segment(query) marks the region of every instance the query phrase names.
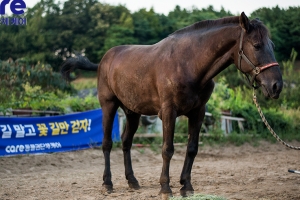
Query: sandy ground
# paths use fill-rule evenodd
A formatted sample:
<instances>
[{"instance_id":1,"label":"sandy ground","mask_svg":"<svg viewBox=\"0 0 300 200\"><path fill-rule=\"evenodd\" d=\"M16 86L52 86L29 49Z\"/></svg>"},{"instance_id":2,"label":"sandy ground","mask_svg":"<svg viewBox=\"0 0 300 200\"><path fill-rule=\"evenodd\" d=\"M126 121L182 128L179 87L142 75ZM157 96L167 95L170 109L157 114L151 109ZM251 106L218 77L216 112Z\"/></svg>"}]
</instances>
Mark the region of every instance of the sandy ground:
<instances>
[{"instance_id":1,"label":"sandy ground","mask_svg":"<svg viewBox=\"0 0 300 200\"><path fill-rule=\"evenodd\" d=\"M135 147L132 151L133 167L141 186L141 190L132 190L128 188L124 173L123 158L121 149L113 149L111 158L114 192L109 195L102 190L102 175L104 168L104 161L101 149L91 149L80 151L54 154L8 157L0 158L0 200L13 199L23 200L35 199L39 200L68 199L82 199L86 200L103 199L128 199L132 200L161 199L158 193L160 189L159 178L161 172L162 160L161 155L147 148L139 148ZM287 172L289 168L300 170L300 160L299 151L288 149L280 144L271 144L263 142L257 148L247 144L240 147L231 146L213 147L206 146L200 148L192 170L192 182L196 193L218 195L231 199L292 200L300 200L300 175ZM185 153L185 147L176 147L176 151L172 159L170 172L173 195L178 197L180 188L179 179ZM293 145L300 146L300 142Z\"/></svg>"}]
</instances>

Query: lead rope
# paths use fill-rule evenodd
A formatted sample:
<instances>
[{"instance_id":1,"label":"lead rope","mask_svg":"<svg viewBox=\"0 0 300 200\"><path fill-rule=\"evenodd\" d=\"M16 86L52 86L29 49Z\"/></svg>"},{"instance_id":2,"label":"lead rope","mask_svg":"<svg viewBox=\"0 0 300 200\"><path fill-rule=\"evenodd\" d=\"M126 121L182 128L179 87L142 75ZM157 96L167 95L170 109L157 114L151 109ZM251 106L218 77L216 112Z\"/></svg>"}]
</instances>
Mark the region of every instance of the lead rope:
<instances>
[{"instance_id":1,"label":"lead rope","mask_svg":"<svg viewBox=\"0 0 300 200\"><path fill-rule=\"evenodd\" d=\"M289 148L297 150L300 150L300 147L295 147L288 144L281 139L275 132L271 127L267 121L258 103L255 91L255 89L253 89L253 100L257 108L262 120L270 132L276 139L279 142Z\"/></svg>"}]
</instances>

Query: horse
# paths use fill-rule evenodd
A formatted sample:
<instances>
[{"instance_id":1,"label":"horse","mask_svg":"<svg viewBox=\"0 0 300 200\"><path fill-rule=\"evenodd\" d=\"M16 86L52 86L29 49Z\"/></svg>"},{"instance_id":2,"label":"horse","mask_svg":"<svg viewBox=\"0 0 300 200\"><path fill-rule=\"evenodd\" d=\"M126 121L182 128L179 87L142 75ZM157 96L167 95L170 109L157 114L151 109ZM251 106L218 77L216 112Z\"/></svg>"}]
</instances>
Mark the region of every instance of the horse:
<instances>
[{"instance_id":1,"label":"horse","mask_svg":"<svg viewBox=\"0 0 300 200\"><path fill-rule=\"evenodd\" d=\"M206 20L198 22L176 31L154 45L123 45L114 47L106 52L99 64L92 63L85 57L79 56L68 59L62 64L61 72L64 78L71 80L70 73L76 69L97 71L98 98L103 111L103 124L104 136L102 146L105 162L105 167L103 175L103 186L107 192L111 192L113 188L112 177L110 166L110 154L112 147L112 126L115 114L119 106L123 109L126 116L126 125L121 137L126 179L130 188L139 189L140 185L134 174L131 158L131 148L134 135L138 127L141 114L146 115L157 115L163 122L162 171L160 177L160 194L164 197L172 196L172 191L169 184L170 180L169 174L170 162L174 152L174 146L173 142L176 117L183 115L188 118L188 141L184 163L180 178L181 189L179 194L186 196L193 194L194 190L191 181L191 172L193 163L198 151L199 134L205 114L205 106L213 91L214 85L213 78L219 73L233 63L238 70L247 75L253 87L261 87L264 96L274 99L278 99L283 86L282 76L279 65L274 57L274 43L270 40L268 29L259 19L250 20L243 11L239 16L227 17L214 20Z\"/></svg>"}]
</instances>

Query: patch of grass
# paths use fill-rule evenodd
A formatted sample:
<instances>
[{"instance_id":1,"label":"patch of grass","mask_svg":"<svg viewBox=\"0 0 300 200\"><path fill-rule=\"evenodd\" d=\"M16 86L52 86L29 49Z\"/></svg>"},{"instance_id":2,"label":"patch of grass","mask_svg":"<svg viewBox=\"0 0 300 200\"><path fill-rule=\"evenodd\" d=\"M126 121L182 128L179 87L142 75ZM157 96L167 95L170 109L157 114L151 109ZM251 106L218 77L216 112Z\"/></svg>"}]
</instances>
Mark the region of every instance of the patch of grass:
<instances>
[{"instance_id":1,"label":"patch of grass","mask_svg":"<svg viewBox=\"0 0 300 200\"><path fill-rule=\"evenodd\" d=\"M97 88L97 78L95 77L91 77L93 78L79 78L73 81L71 84L76 90L81 90L86 89Z\"/></svg>"},{"instance_id":2,"label":"patch of grass","mask_svg":"<svg viewBox=\"0 0 300 200\"><path fill-rule=\"evenodd\" d=\"M252 143L253 140L255 140L255 136L254 138L253 135L245 134L239 134L235 132L231 133L227 136L227 138L228 142L237 146L240 146L248 142L248 143Z\"/></svg>"},{"instance_id":3,"label":"patch of grass","mask_svg":"<svg viewBox=\"0 0 300 200\"><path fill-rule=\"evenodd\" d=\"M187 143L188 141L188 133L175 133L174 136L174 143Z\"/></svg>"},{"instance_id":4,"label":"patch of grass","mask_svg":"<svg viewBox=\"0 0 300 200\"><path fill-rule=\"evenodd\" d=\"M140 154L144 154L145 153L145 149L143 148L141 149L137 149L138 152L140 152Z\"/></svg>"},{"instance_id":5,"label":"patch of grass","mask_svg":"<svg viewBox=\"0 0 300 200\"><path fill-rule=\"evenodd\" d=\"M119 142L113 142L112 150L113 149L123 148L122 147L122 142L121 141Z\"/></svg>"},{"instance_id":6,"label":"patch of grass","mask_svg":"<svg viewBox=\"0 0 300 200\"><path fill-rule=\"evenodd\" d=\"M160 153L161 151L161 146L163 142L163 138L159 137L155 138L154 140L150 145L150 149L156 153Z\"/></svg>"},{"instance_id":7,"label":"patch of grass","mask_svg":"<svg viewBox=\"0 0 300 200\"><path fill-rule=\"evenodd\" d=\"M101 147L97 142L92 140L91 138L90 140L89 147L93 149L97 149Z\"/></svg>"},{"instance_id":8,"label":"patch of grass","mask_svg":"<svg viewBox=\"0 0 300 200\"><path fill-rule=\"evenodd\" d=\"M197 194L196 194L195 195L188 197L173 197L169 199L172 200L178 200L182 199L187 200L227 200L226 198L214 195Z\"/></svg>"}]
</instances>

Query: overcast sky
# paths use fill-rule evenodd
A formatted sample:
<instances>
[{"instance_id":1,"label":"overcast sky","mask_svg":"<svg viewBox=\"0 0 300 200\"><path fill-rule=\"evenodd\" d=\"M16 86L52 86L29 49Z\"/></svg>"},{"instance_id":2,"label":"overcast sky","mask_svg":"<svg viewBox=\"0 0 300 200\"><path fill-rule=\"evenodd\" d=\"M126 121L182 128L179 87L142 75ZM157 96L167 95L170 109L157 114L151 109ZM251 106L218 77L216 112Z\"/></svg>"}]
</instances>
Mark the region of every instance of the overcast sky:
<instances>
[{"instance_id":1,"label":"overcast sky","mask_svg":"<svg viewBox=\"0 0 300 200\"><path fill-rule=\"evenodd\" d=\"M167 15L170 11L174 9L177 4L182 8L191 9L193 5L200 9L206 8L210 5L214 6L215 10L220 10L222 5L226 11L230 11L233 14L239 14L244 11L248 16L255 10L259 8L266 7L272 8L277 5L281 8L287 8L290 6L300 6L300 0L246 0L248 1L242 0L212 0L208 1L200 0L103 0L105 1L100 0L100 2L107 3L112 5L116 5L121 4L126 6L130 11L135 12L141 8L145 8L149 9L149 8L153 7L156 13L163 13ZM40 0L24 0L28 8L29 7L33 7ZM61 0L62 3L65 0ZM58 2L58 0L55 1Z\"/></svg>"}]
</instances>

